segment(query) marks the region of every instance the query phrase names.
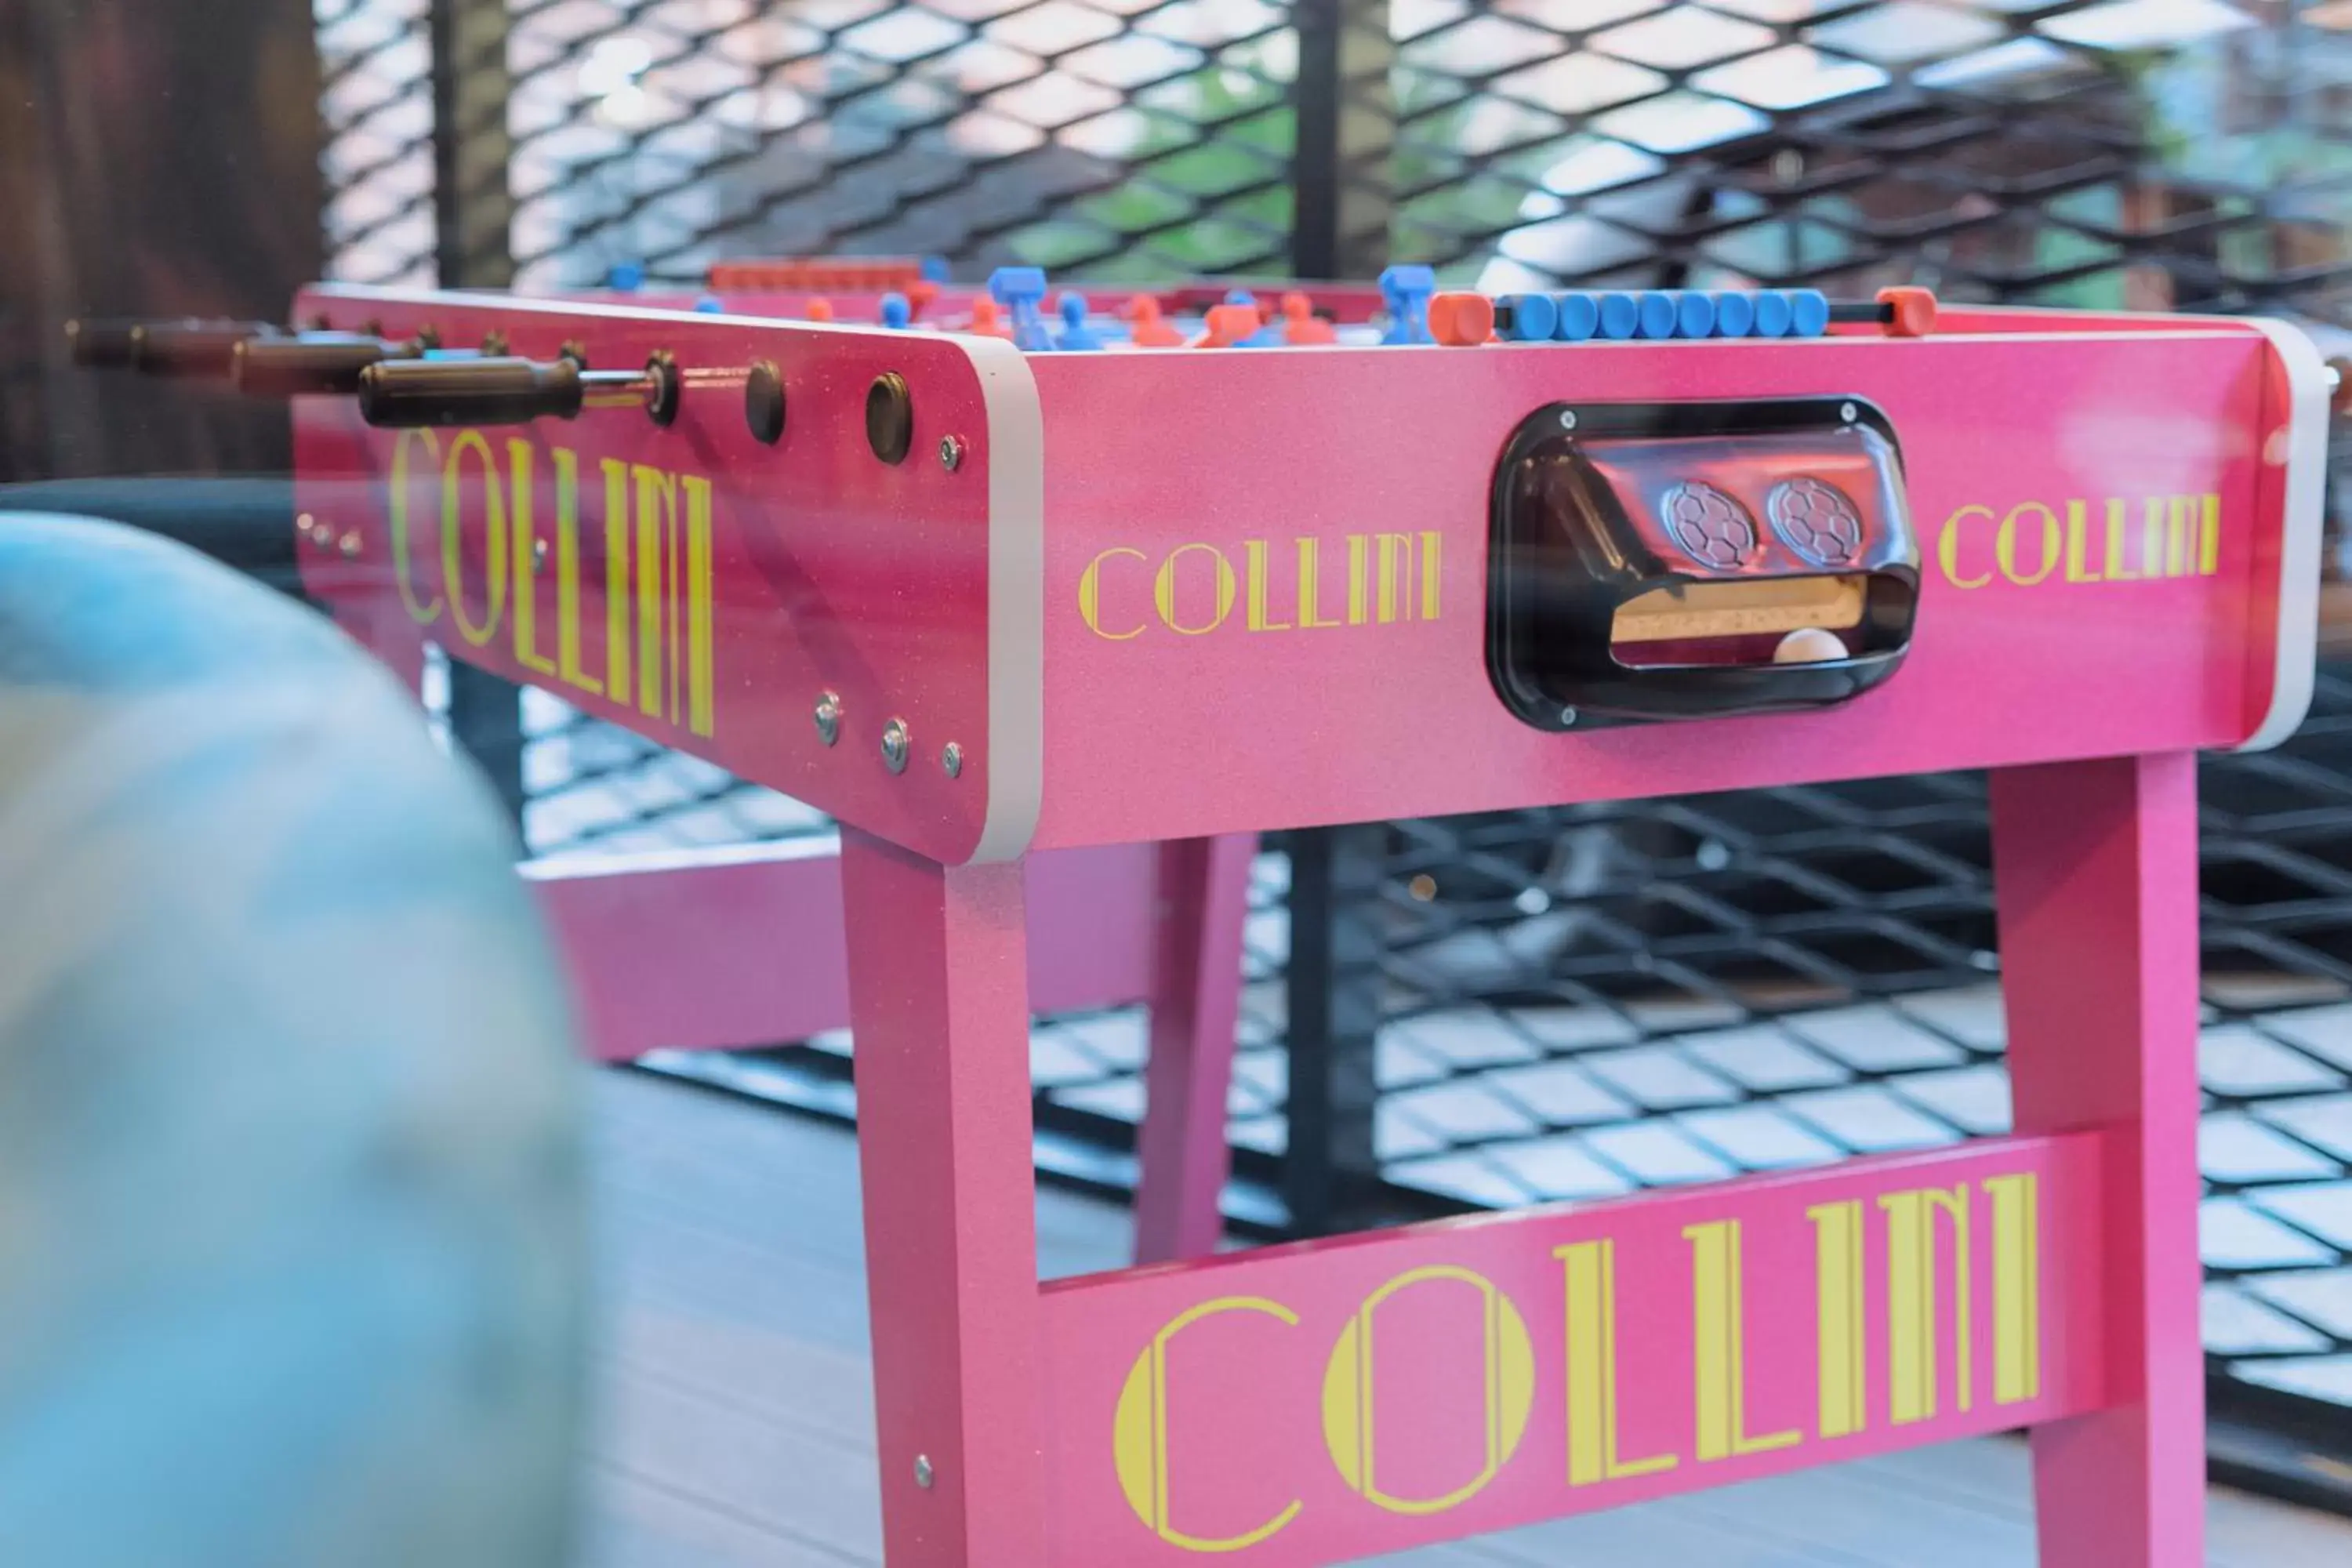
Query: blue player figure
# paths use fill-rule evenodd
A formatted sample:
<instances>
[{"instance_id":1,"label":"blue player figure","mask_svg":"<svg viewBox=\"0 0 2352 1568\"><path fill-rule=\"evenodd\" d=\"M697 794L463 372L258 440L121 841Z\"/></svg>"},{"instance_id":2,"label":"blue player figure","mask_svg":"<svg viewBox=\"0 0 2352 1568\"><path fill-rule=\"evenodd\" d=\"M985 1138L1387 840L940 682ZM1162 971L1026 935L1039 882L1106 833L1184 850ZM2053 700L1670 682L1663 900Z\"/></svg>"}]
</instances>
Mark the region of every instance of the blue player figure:
<instances>
[{"instance_id":1,"label":"blue player figure","mask_svg":"<svg viewBox=\"0 0 2352 1568\"><path fill-rule=\"evenodd\" d=\"M880 303L880 324L887 329L903 330L908 327L911 320L911 304L907 295L893 291L883 294Z\"/></svg>"},{"instance_id":2,"label":"blue player figure","mask_svg":"<svg viewBox=\"0 0 2352 1568\"><path fill-rule=\"evenodd\" d=\"M1049 351L1055 345L1040 311L1046 289L1044 269L1033 267L1004 267L995 269L989 280L990 293L1006 311L1014 344L1026 352Z\"/></svg>"},{"instance_id":3,"label":"blue player figure","mask_svg":"<svg viewBox=\"0 0 2352 1568\"><path fill-rule=\"evenodd\" d=\"M1064 325L1055 341L1055 347L1064 351L1098 350L1104 346L1104 339L1087 326L1087 303L1084 296L1074 290L1063 292L1058 300L1059 313Z\"/></svg>"},{"instance_id":4,"label":"blue player figure","mask_svg":"<svg viewBox=\"0 0 2352 1568\"><path fill-rule=\"evenodd\" d=\"M1429 301L1436 288L1433 268L1424 265L1399 265L1384 268L1378 280L1390 320L1381 340L1385 344L1433 343L1434 340L1429 329L1427 316Z\"/></svg>"}]
</instances>

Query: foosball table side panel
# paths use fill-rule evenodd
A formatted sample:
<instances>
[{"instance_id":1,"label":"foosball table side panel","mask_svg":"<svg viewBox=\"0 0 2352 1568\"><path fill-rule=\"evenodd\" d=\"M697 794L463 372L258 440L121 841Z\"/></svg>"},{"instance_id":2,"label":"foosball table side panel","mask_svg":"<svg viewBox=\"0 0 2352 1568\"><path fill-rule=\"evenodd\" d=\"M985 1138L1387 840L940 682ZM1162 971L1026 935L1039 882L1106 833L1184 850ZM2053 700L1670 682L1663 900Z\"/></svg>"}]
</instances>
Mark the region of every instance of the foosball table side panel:
<instances>
[{"instance_id":1,"label":"foosball table side panel","mask_svg":"<svg viewBox=\"0 0 2352 1568\"><path fill-rule=\"evenodd\" d=\"M2296 582L2315 570L2326 395L2315 354L2298 333L2231 324L2200 330L2008 331L1908 340L1853 335L1790 342L1599 343L1419 351L1280 350L1157 358L1147 374L1108 356L1047 356L1035 364L1047 428L1046 793L1039 846L1428 815L2148 752L2228 748L2293 727L2306 694L2312 624ZM1497 457L1517 425L1542 408L1796 397L1847 399L1882 413L1897 439L1922 568L1916 628L1906 662L1876 690L1815 711L1543 733L1505 710L1485 660L1489 509Z\"/></svg>"},{"instance_id":2,"label":"foosball table side panel","mask_svg":"<svg viewBox=\"0 0 2352 1568\"><path fill-rule=\"evenodd\" d=\"M299 301L300 319L400 337L427 327L451 347L503 340L512 355L551 362L572 345L598 368L638 368L657 353L674 357L682 381L676 420L663 427L632 396L593 397L577 417L488 428L370 429L349 397L297 398L298 488L305 584L362 639L385 648L431 640L454 657L551 691L580 708L950 863L1017 853L1028 841L1037 802L1039 434L1025 357L1001 341L476 297L320 289ZM884 376L900 377L910 413L904 457L879 458L867 431L868 395ZM782 435L763 442L747 421L747 383L764 364L782 389Z\"/></svg>"}]
</instances>

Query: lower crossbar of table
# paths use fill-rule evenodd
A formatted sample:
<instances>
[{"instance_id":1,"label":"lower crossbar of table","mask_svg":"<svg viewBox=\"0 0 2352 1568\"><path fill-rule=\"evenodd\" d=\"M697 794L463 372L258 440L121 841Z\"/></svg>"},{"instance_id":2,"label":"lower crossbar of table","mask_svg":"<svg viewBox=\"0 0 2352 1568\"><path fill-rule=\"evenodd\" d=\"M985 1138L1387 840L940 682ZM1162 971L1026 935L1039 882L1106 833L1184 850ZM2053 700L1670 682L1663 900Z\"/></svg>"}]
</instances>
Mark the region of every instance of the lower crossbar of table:
<instances>
[{"instance_id":1,"label":"lower crossbar of table","mask_svg":"<svg viewBox=\"0 0 2352 1568\"><path fill-rule=\"evenodd\" d=\"M2008 1138L1595 1205L1559 1205L1262 1249L1211 1261L1059 1281L1044 1291L1053 1565L1178 1563L1213 1552L1239 1563L1300 1568L1937 1441L2080 1416L2113 1396L2100 1331L2111 1304L2104 1264L2110 1133Z\"/></svg>"}]
</instances>

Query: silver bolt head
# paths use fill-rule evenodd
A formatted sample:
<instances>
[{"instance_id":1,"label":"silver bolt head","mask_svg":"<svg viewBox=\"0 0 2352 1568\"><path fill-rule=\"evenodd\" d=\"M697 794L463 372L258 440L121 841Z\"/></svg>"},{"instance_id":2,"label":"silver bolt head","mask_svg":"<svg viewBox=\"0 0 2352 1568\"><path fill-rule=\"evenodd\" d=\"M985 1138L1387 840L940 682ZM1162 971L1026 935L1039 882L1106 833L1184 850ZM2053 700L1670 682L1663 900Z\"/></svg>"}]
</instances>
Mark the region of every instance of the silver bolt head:
<instances>
[{"instance_id":1,"label":"silver bolt head","mask_svg":"<svg viewBox=\"0 0 2352 1568\"><path fill-rule=\"evenodd\" d=\"M935 1484L935 1468L927 1456L918 1456L914 1464L914 1477L919 1487L928 1489Z\"/></svg>"},{"instance_id":2,"label":"silver bolt head","mask_svg":"<svg viewBox=\"0 0 2352 1568\"><path fill-rule=\"evenodd\" d=\"M822 694L814 710L814 721L822 742L828 747L835 744L839 736L842 713L841 700L836 694L828 691Z\"/></svg>"},{"instance_id":3,"label":"silver bolt head","mask_svg":"<svg viewBox=\"0 0 2352 1568\"><path fill-rule=\"evenodd\" d=\"M966 454L966 446L961 437L950 435L941 438L938 447L940 462L946 471L952 473L960 468Z\"/></svg>"},{"instance_id":4,"label":"silver bolt head","mask_svg":"<svg viewBox=\"0 0 2352 1568\"><path fill-rule=\"evenodd\" d=\"M1559 721L1563 727L1572 727L1579 721L1580 714L1573 706L1566 706L1559 710Z\"/></svg>"},{"instance_id":5,"label":"silver bolt head","mask_svg":"<svg viewBox=\"0 0 2352 1568\"><path fill-rule=\"evenodd\" d=\"M906 769L910 752L910 733L904 720L893 717L886 725L880 742L881 752L887 765L893 773L902 773Z\"/></svg>"},{"instance_id":6,"label":"silver bolt head","mask_svg":"<svg viewBox=\"0 0 2352 1568\"><path fill-rule=\"evenodd\" d=\"M1574 430L1578 424L1578 416L1574 411L1563 409L1558 416L1558 424L1562 430Z\"/></svg>"},{"instance_id":7,"label":"silver bolt head","mask_svg":"<svg viewBox=\"0 0 2352 1568\"><path fill-rule=\"evenodd\" d=\"M1854 422L1858 417L1858 408L1853 402L1847 402L1841 405L1840 413L1841 419L1847 423Z\"/></svg>"},{"instance_id":8,"label":"silver bolt head","mask_svg":"<svg viewBox=\"0 0 2352 1568\"><path fill-rule=\"evenodd\" d=\"M959 743L951 741L942 750L941 762L945 773L951 779L960 777L963 765L963 752Z\"/></svg>"},{"instance_id":9,"label":"silver bolt head","mask_svg":"<svg viewBox=\"0 0 2352 1568\"><path fill-rule=\"evenodd\" d=\"M362 542L361 534L357 531L346 531L341 538L337 547L340 554L346 559L356 559L362 553Z\"/></svg>"}]
</instances>

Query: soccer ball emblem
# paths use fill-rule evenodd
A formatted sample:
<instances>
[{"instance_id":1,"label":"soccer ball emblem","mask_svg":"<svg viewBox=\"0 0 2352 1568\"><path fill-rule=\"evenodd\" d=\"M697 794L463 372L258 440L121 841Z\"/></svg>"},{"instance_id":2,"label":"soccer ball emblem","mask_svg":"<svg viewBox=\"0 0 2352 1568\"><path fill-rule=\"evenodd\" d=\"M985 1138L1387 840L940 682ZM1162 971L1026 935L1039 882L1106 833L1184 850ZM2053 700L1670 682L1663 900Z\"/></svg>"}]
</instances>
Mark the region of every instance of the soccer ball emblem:
<instances>
[{"instance_id":1,"label":"soccer ball emblem","mask_svg":"<svg viewBox=\"0 0 2352 1568\"><path fill-rule=\"evenodd\" d=\"M1861 548L1863 528L1851 500L1833 487L1811 477L1801 477L1781 482L1767 496L1767 515L1779 535L1795 552L1821 565L1832 566L1852 563Z\"/></svg>"},{"instance_id":2,"label":"soccer ball emblem","mask_svg":"<svg viewBox=\"0 0 2352 1568\"><path fill-rule=\"evenodd\" d=\"M1737 500L1704 482L1687 481L1670 488L1663 499L1663 510L1669 533L1688 554L1704 565L1727 569L1743 563L1753 555L1758 542L1751 519Z\"/></svg>"}]
</instances>

